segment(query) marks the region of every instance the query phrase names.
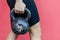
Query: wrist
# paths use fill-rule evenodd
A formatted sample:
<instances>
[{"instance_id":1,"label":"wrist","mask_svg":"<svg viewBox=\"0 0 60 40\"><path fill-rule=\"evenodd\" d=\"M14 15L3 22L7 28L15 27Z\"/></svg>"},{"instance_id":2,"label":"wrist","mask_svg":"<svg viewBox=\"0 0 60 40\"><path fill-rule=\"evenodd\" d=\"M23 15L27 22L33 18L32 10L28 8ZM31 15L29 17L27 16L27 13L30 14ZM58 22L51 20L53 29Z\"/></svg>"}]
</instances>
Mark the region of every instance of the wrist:
<instances>
[{"instance_id":1,"label":"wrist","mask_svg":"<svg viewBox=\"0 0 60 40\"><path fill-rule=\"evenodd\" d=\"M23 0L16 0L16 2L23 2Z\"/></svg>"}]
</instances>

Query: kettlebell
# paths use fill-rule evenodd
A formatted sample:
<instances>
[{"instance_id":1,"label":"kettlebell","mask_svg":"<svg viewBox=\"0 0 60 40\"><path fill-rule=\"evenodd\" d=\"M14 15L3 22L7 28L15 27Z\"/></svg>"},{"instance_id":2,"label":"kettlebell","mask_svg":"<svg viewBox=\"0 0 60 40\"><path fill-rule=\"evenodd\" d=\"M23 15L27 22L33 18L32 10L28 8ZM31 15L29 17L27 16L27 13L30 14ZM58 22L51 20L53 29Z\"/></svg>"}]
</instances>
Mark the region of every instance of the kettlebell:
<instances>
[{"instance_id":1,"label":"kettlebell","mask_svg":"<svg viewBox=\"0 0 60 40\"><path fill-rule=\"evenodd\" d=\"M10 17L11 18L11 28L13 32L16 34L24 34L28 32L30 27L29 27L29 22L28 21L30 20L31 17L31 13L30 10L28 8L26 8L24 14L25 17L22 16L23 14L21 15L21 14L17 14L15 13L14 8L11 10ZM16 14L16 15L15 14ZM22 17L21 17L22 16Z\"/></svg>"}]
</instances>

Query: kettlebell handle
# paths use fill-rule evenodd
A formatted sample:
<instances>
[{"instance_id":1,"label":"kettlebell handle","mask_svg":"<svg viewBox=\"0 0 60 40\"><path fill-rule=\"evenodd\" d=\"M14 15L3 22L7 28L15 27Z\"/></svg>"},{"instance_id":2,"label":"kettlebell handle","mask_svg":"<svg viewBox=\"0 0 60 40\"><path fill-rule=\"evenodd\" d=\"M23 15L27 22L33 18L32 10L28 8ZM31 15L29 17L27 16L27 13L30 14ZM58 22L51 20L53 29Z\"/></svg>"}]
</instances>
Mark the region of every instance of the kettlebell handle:
<instances>
[{"instance_id":1,"label":"kettlebell handle","mask_svg":"<svg viewBox=\"0 0 60 40\"><path fill-rule=\"evenodd\" d=\"M24 19L28 21L31 17L31 13L29 9L27 8L25 8L25 12L27 13L27 17ZM11 10L11 15L10 15L13 20L15 20L14 13L15 13L14 8Z\"/></svg>"},{"instance_id":2,"label":"kettlebell handle","mask_svg":"<svg viewBox=\"0 0 60 40\"><path fill-rule=\"evenodd\" d=\"M28 21L31 17L31 13L29 9L27 8L26 7L25 12L27 12L27 17L24 19Z\"/></svg>"},{"instance_id":3,"label":"kettlebell handle","mask_svg":"<svg viewBox=\"0 0 60 40\"><path fill-rule=\"evenodd\" d=\"M14 7L11 11L10 15L11 19L15 20L14 14L15 12L14 11Z\"/></svg>"}]
</instances>

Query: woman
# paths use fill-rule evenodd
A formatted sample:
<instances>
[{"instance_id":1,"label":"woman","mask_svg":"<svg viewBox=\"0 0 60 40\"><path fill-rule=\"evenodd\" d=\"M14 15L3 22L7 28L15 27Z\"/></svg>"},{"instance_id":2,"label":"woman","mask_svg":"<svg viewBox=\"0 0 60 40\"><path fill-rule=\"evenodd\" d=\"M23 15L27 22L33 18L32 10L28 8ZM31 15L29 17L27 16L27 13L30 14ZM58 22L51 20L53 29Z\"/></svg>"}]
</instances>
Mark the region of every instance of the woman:
<instances>
[{"instance_id":1,"label":"woman","mask_svg":"<svg viewBox=\"0 0 60 40\"><path fill-rule=\"evenodd\" d=\"M15 12L18 14L22 13L23 14L26 7L31 11L31 18L29 23L31 28L30 29L29 33L30 33L31 40L41 40L41 31L39 21L39 17L38 12L36 6L34 2L34 0L7 0L8 6L9 4L10 9L13 9L14 7ZM8 36L7 39L8 40L16 40L18 36L18 35L14 33L11 31Z\"/></svg>"}]
</instances>

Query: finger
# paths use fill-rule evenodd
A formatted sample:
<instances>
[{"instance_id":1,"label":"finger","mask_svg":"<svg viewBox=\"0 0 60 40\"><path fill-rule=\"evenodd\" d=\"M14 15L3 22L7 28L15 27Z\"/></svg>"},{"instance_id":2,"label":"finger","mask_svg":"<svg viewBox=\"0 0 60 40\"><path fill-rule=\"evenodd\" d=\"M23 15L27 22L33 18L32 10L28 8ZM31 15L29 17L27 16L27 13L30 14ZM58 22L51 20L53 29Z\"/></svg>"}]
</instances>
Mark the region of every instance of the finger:
<instances>
[{"instance_id":1,"label":"finger","mask_svg":"<svg viewBox=\"0 0 60 40\"><path fill-rule=\"evenodd\" d=\"M24 14L24 12L23 11L15 10L15 13L20 14Z\"/></svg>"}]
</instances>

